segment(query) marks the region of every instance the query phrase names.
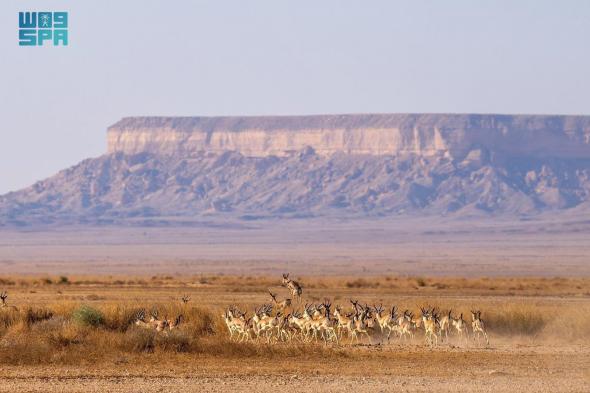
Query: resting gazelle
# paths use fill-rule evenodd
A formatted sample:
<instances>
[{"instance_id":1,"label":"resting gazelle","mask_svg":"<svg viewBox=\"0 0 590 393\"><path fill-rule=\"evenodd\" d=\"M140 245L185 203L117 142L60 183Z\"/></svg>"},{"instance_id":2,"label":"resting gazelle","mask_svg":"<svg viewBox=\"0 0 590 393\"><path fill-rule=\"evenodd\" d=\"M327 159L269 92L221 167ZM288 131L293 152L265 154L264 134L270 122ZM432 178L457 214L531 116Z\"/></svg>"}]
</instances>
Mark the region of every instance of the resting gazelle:
<instances>
[{"instance_id":1,"label":"resting gazelle","mask_svg":"<svg viewBox=\"0 0 590 393\"><path fill-rule=\"evenodd\" d=\"M148 321L145 320L145 309L141 309L136 315L135 321L135 325L139 327L149 329L153 329L159 332L170 330L178 329L184 318L182 314L178 315L175 319L166 319L168 318L160 319L158 317L158 312L154 309L150 314L150 320Z\"/></svg>"}]
</instances>

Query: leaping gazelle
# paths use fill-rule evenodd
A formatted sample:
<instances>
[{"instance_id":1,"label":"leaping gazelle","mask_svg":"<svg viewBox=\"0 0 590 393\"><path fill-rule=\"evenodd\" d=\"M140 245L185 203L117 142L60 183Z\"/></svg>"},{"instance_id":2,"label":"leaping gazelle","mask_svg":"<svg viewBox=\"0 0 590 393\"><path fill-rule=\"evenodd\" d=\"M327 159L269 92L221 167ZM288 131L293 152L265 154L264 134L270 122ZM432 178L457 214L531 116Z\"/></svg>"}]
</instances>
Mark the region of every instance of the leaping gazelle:
<instances>
[{"instance_id":1,"label":"leaping gazelle","mask_svg":"<svg viewBox=\"0 0 590 393\"><path fill-rule=\"evenodd\" d=\"M289 273L288 273L281 275L283 276L282 285L287 287L288 288L290 292L292 297L297 299L298 303L301 303L302 287L299 283L289 278Z\"/></svg>"}]
</instances>

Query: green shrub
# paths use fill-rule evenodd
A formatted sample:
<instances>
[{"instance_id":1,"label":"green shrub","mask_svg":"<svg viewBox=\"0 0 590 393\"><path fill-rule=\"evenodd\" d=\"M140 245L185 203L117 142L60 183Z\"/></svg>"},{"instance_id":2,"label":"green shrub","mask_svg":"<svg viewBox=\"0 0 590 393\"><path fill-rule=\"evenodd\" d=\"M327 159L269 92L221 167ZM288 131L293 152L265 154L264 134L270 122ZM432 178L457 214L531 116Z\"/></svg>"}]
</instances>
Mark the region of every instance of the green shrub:
<instances>
[{"instance_id":1,"label":"green shrub","mask_svg":"<svg viewBox=\"0 0 590 393\"><path fill-rule=\"evenodd\" d=\"M102 312L98 310L87 305L83 305L76 310L75 310L72 316L73 320L82 325L96 327L101 326L104 322L104 316Z\"/></svg>"}]
</instances>

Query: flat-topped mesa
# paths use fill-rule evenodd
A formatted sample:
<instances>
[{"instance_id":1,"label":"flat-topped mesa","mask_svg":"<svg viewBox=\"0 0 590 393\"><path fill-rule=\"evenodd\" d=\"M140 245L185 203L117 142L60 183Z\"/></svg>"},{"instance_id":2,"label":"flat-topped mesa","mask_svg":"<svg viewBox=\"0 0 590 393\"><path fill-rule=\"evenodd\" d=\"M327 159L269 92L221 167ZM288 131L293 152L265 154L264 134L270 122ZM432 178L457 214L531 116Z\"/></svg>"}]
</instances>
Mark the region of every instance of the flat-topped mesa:
<instances>
[{"instance_id":1,"label":"flat-topped mesa","mask_svg":"<svg viewBox=\"0 0 590 393\"><path fill-rule=\"evenodd\" d=\"M204 151L213 152L236 151L246 156L260 157L274 155L283 156L310 146L320 155L328 155L338 152L353 154L388 155L416 154L430 156L440 154L458 158L463 157L472 150L485 149L514 156L558 157L569 158L590 158L590 116L504 115L420 114L349 114L343 115L223 117L127 117L108 128L108 153L122 152L128 154L147 152L166 155L171 154L187 154Z\"/></svg>"}]
</instances>

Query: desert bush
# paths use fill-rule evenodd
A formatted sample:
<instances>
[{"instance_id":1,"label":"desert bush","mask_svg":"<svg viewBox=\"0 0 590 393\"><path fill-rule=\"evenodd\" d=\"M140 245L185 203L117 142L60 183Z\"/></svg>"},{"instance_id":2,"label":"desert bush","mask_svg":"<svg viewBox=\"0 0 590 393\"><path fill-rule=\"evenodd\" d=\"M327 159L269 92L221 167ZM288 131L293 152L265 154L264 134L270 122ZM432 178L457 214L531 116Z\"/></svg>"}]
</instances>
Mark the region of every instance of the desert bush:
<instances>
[{"instance_id":1,"label":"desert bush","mask_svg":"<svg viewBox=\"0 0 590 393\"><path fill-rule=\"evenodd\" d=\"M31 335L36 336L46 343L55 348L61 348L69 346L73 344L78 344L82 343L87 333L83 326L76 324L74 324L62 317L57 317L52 319L46 320L37 324L31 328Z\"/></svg>"},{"instance_id":2,"label":"desert bush","mask_svg":"<svg viewBox=\"0 0 590 393\"><path fill-rule=\"evenodd\" d=\"M533 308L524 307L522 308L513 308L498 312L489 312L487 317L484 318L488 328L493 332L497 334L533 336L538 335L544 328L547 322L543 314Z\"/></svg>"},{"instance_id":3,"label":"desert bush","mask_svg":"<svg viewBox=\"0 0 590 393\"><path fill-rule=\"evenodd\" d=\"M51 319L54 315L53 311L45 308L28 308L25 314L25 319L26 323L30 326L37 323Z\"/></svg>"},{"instance_id":4,"label":"desert bush","mask_svg":"<svg viewBox=\"0 0 590 393\"><path fill-rule=\"evenodd\" d=\"M163 334L158 334L156 337L156 342L157 348L165 351L180 352L190 352L192 340L187 333L181 330L174 330Z\"/></svg>"},{"instance_id":5,"label":"desert bush","mask_svg":"<svg viewBox=\"0 0 590 393\"><path fill-rule=\"evenodd\" d=\"M0 347L0 362L4 364L22 365L25 364L36 364L47 363L51 361L53 350L49 344L39 339L38 337L21 335L14 335L10 333L3 337Z\"/></svg>"},{"instance_id":6,"label":"desert bush","mask_svg":"<svg viewBox=\"0 0 590 393\"><path fill-rule=\"evenodd\" d=\"M221 326L221 317L217 318L212 311L198 307L191 307L186 309L184 316L186 321L185 325L183 329L191 334L192 337L197 337L214 335L215 333L219 331L218 327Z\"/></svg>"},{"instance_id":7,"label":"desert bush","mask_svg":"<svg viewBox=\"0 0 590 393\"><path fill-rule=\"evenodd\" d=\"M124 332L130 328L133 324L139 311L139 307L133 307L126 305L108 305L101 308L104 318L102 325L107 329L111 330Z\"/></svg>"},{"instance_id":8,"label":"desert bush","mask_svg":"<svg viewBox=\"0 0 590 393\"><path fill-rule=\"evenodd\" d=\"M21 320L21 315L18 311L11 309L7 310L0 310L0 333L1 335L2 331L9 327L13 325L20 320Z\"/></svg>"},{"instance_id":9,"label":"desert bush","mask_svg":"<svg viewBox=\"0 0 590 393\"><path fill-rule=\"evenodd\" d=\"M94 308L87 305L81 305L72 315L72 319L78 323L82 325L97 327L103 324L104 320L104 316L102 312Z\"/></svg>"},{"instance_id":10,"label":"desert bush","mask_svg":"<svg viewBox=\"0 0 590 393\"><path fill-rule=\"evenodd\" d=\"M379 282L373 281L369 281L365 279L361 278L346 282L346 287L349 288L375 288L379 286Z\"/></svg>"},{"instance_id":11,"label":"desert bush","mask_svg":"<svg viewBox=\"0 0 590 393\"><path fill-rule=\"evenodd\" d=\"M129 352L145 352L149 353L153 352L156 346L156 336L157 332L155 330L151 330L138 328L133 328L125 332L120 344L122 350Z\"/></svg>"}]
</instances>

